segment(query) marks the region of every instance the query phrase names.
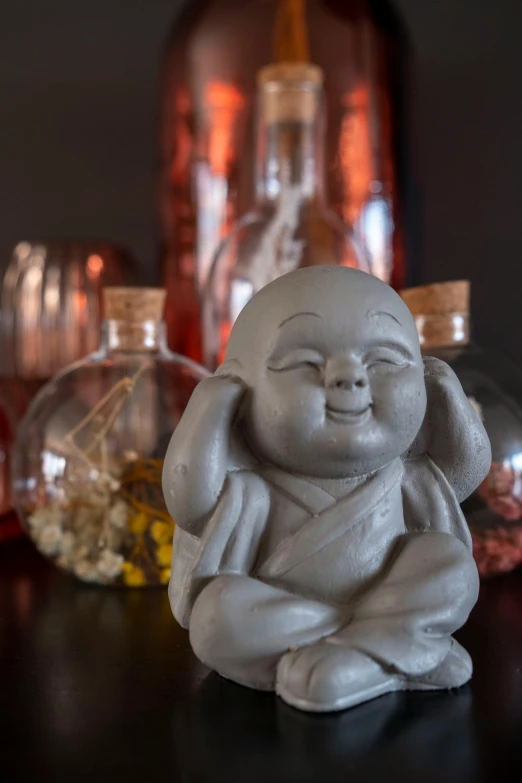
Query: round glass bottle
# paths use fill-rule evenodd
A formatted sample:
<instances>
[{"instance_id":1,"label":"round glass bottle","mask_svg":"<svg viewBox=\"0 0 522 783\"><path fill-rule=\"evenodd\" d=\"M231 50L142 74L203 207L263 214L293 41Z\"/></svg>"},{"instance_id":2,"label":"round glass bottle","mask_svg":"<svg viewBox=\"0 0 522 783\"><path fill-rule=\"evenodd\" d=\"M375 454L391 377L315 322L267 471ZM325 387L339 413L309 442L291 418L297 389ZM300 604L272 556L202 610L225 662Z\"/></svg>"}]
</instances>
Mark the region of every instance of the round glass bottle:
<instances>
[{"instance_id":1,"label":"round glass bottle","mask_svg":"<svg viewBox=\"0 0 522 783\"><path fill-rule=\"evenodd\" d=\"M469 281L456 281L408 289L400 293L415 318L423 353L441 358L452 367L459 379L467 396L481 417L489 437L492 449L492 464L489 474L475 492L461 505L473 536L474 555L482 577L511 570L522 562L522 372L507 360L495 354L483 350L470 341Z\"/></svg>"},{"instance_id":2,"label":"round glass bottle","mask_svg":"<svg viewBox=\"0 0 522 783\"><path fill-rule=\"evenodd\" d=\"M84 580L109 585L143 586L168 583L174 524L166 510L161 485L163 459L172 434L197 383L209 374L200 366L167 350L163 313L165 293L162 289L110 288L104 291L106 321L102 325L102 341L99 350L59 374L37 394L19 428L13 458L13 491L17 510L38 549L63 569Z\"/></svg>"},{"instance_id":3,"label":"round glass bottle","mask_svg":"<svg viewBox=\"0 0 522 783\"><path fill-rule=\"evenodd\" d=\"M324 156L323 72L318 66L302 63L281 63L267 66L259 71L259 106L256 161L256 202L253 210L249 212L236 224L217 250L211 268L203 304L203 352L205 364L213 370L222 360L232 325L246 303L257 291L276 278L299 267L321 264L336 264L370 271L366 258L347 227L326 204L324 188Z\"/></svg>"}]
</instances>

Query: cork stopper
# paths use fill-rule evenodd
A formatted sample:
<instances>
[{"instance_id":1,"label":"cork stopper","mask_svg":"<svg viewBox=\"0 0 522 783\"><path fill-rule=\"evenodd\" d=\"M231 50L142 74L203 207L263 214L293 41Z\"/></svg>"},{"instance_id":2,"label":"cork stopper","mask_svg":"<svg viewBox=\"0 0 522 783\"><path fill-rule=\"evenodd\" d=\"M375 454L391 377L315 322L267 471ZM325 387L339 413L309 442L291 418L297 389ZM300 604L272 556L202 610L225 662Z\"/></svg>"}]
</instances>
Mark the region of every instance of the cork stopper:
<instances>
[{"instance_id":1,"label":"cork stopper","mask_svg":"<svg viewBox=\"0 0 522 783\"><path fill-rule=\"evenodd\" d=\"M317 115L322 94L323 72L320 67L304 62L283 62L266 65L258 71L257 79L261 98L261 109L264 119L268 124L284 122L312 122Z\"/></svg>"},{"instance_id":2,"label":"cork stopper","mask_svg":"<svg viewBox=\"0 0 522 783\"><path fill-rule=\"evenodd\" d=\"M469 315L470 283L466 280L461 280L421 286L400 291L400 295L414 317L422 349L448 346L463 345L469 343Z\"/></svg>"},{"instance_id":3,"label":"cork stopper","mask_svg":"<svg viewBox=\"0 0 522 783\"><path fill-rule=\"evenodd\" d=\"M428 315L452 313L469 313L470 283L466 280L431 284L402 290L400 294L413 315Z\"/></svg>"},{"instance_id":4,"label":"cork stopper","mask_svg":"<svg viewBox=\"0 0 522 783\"><path fill-rule=\"evenodd\" d=\"M257 76L258 86L261 88L274 83L285 86L308 85L318 87L322 87L324 79L323 71L320 67L310 63L304 62L280 62L266 65L259 70Z\"/></svg>"},{"instance_id":5,"label":"cork stopper","mask_svg":"<svg viewBox=\"0 0 522 783\"><path fill-rule=\"evenodd\" d=\"M105 318L111 320L131 322L135 323L149 321L158 322L163 320L164 309L166 296L166 290L161 288L127 287L108 287L103 290L103 301Z\"/></svg>"}]
</instances>

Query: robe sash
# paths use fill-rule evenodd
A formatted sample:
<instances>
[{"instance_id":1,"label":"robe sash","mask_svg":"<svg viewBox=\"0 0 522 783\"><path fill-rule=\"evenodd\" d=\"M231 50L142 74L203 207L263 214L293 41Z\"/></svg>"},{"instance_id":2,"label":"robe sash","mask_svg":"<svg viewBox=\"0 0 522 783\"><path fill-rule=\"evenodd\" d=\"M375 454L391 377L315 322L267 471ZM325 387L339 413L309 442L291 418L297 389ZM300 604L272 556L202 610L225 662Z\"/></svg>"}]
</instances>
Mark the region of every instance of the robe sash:
<instances>
[{"instance_id":1,"label":"robe sash","mask_svg":"<svg viewBox=\"0 0 522 783\"><path fill-rule=\"evenodd\" d=\"M259 578L278 579L300 565L372 515L401 478L403 471L401 459L396 459L382 470L360 485L344 498L334 502L320 514L314 514L294 535L284 540L262 564L258 571Z\"/></svg>"}]
</instances>

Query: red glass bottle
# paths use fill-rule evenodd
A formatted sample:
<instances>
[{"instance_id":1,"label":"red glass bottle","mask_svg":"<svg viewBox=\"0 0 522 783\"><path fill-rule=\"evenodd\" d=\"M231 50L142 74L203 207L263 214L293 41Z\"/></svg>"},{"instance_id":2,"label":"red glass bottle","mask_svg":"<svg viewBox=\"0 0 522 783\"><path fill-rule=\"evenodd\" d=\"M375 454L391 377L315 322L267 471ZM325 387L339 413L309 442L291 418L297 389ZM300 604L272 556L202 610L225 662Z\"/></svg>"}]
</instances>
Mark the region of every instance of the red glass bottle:
<instances>
[{"instance_id":1,"label":"red glass bottle","mask_svg":"<svg viewBox=\"0 0 522 783\"><path fill-rule=\"evenodd\" d=\"M310 61L322 67L325 77L328 155L325 170L328 203L353 230L371 263L374 272L400 289L405 281L403 172L404 142L402 119L404 32L389 0L192 0L178 17L170 36L163 68L160 202L162 231L162 258L164 281L169 293L167 308L170 344L177 350L201 360L200 296L216 246L230 230L232 223L251 208L254 177L254 117L257 70L271 61Z\"/></svg>"}]
</instances>

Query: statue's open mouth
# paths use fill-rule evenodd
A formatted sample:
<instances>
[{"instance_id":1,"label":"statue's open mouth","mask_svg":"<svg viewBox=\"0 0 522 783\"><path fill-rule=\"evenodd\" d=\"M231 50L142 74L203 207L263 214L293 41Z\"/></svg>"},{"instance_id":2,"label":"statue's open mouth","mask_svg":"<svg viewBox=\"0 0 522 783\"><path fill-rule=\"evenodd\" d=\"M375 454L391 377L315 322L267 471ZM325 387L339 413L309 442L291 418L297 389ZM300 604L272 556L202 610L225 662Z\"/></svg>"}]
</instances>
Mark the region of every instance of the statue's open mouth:
<instances>
[{"instance_id":1,"label":"statue's open mouth","mask_svg":"<svg viewBox=\"0 0 522 783\"><path fill-rule=\"evenodd\" d=\"M360 423L367 420L371 414L371 403L368 403L365 407L357 409L347 409L337 408L330 405L326 405L326 415L330 420L343 423Z\"/></svg>"}]
</instances>

